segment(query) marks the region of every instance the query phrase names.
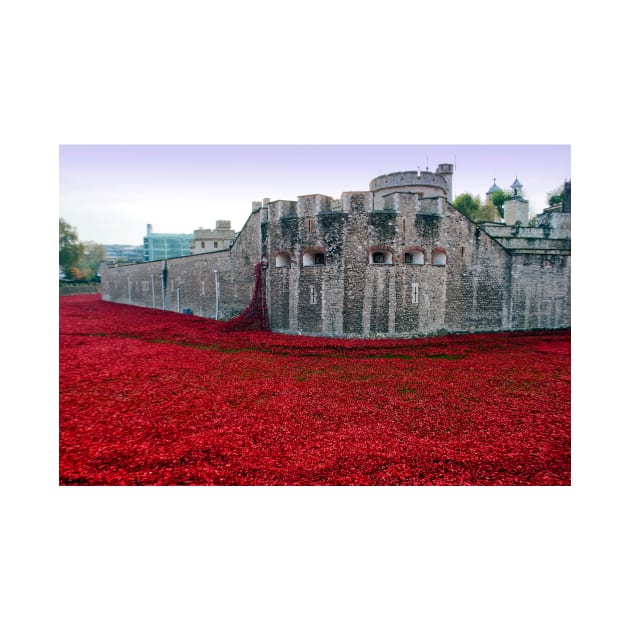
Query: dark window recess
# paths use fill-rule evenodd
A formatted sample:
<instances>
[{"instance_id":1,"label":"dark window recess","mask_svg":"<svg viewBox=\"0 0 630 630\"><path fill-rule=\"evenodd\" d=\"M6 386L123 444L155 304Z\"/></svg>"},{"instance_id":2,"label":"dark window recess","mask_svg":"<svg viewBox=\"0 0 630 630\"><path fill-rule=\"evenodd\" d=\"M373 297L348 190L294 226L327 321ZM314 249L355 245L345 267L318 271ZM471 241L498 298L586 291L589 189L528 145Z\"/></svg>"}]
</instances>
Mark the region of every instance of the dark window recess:
<instances>
[{"instance_id":1,"label":"dark window recess","mask_svg":"<svg viewBox=\"0 0 630 630\"><path fill-rule=\"evenodd\" d=\"M376 263L385 263L385 255L381 252L375 252L373 255L373 262Z\"/></svg>"},{"instance_id":2,"label":"dark window recess","mask_svg":"<svg viewBox=\"0 0 630 630\"><path fill-rule=\"evenodd\" d=\"M317 265L324 265L325 263L324 254L322 253L315 253L314 256L314 264Z\"/></svg>"}]
</instances>

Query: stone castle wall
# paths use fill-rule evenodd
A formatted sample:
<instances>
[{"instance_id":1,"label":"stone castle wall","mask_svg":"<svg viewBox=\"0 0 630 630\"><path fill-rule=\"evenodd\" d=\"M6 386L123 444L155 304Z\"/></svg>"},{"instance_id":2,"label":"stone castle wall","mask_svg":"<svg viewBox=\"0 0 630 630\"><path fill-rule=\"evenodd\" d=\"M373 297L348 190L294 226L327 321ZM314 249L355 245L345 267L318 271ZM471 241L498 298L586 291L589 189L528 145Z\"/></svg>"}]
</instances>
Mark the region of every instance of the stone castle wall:
<instances>
[{"instance_id":1,"label":"stone castle wall","mask_svg":"<svg viewBox=\"0 0 630 630\"><path fill-rule=\"evenodd\" d=\"M416 196L396 193L390 212L373 210L371 193L346 193L341 201L347 212L323 212L272 222L267 227L270 265L268 273L268 289L272 329L335 336L408 336L446 332L512 329L509 303L510 255L489 236L442 199L419 213ZM321 250L325 257L324 265L304 266L304 253ZM423 264L406 263L405 254L422 253ZM274 262L276 256L289 254L290 265L278 267ZM389 262L385 264L373 263L374 252L383 252ZM433 253L446 255L446 265L433 260Z\"/></svg>"},{"instance_id":2,"label":"stone castle wall","mask_svg":"<svg viewBox=\"0 0 630 630\"><path fill-rule=\"evenodd\" d=\"M570 327L570 240L547 238L543 228L529 228L526 236L483 229L456 210L448 201L444 189L428 199L404 188L389 191L385 208L374 191L345 192L338 201L324 195L303 195L296 201L277 201L256 206L230 250L168 260L166 281L162 281L162 261L102 269L102 299L170 310L187 309L202 317L216 316L217 287L214 280L219 279L219 319L231 319L247 307L252 296L254 266L265 256L268 262L266 273L267 300L271 330L296 334L353 337L401 337L466 332L523 330Z\"/></svg>"},{"instance_id":3,"label":"stone castle wall","mask_svg":"<svg viewBox=\"0 0 630 630\"><path fill-rule=\"evenodd\" d=\"M164 261L159 261L109 267L103 265L101 269L101 293L104 300L146 307L177 311L188 309L194 314L215 319L217 302L217 279L219 298L219 319L229 319L236 316L245 309L251 300L254 283L253 268L261 259L260 214L256 212L251 215L231 250L222 251L170 259L166 263L166 274L164 275Z\"/></svg>"}]
</instances>

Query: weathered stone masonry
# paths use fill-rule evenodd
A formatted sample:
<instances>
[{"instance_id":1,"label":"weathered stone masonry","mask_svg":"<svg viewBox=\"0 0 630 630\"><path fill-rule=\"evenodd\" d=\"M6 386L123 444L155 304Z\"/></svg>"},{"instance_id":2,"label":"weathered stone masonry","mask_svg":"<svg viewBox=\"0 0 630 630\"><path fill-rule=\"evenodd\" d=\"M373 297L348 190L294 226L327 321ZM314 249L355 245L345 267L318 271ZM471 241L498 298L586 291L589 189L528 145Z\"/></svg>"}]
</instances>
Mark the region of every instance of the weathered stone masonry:
<instances>
[{"instance_id":1,"label":"weathered stone masonry","mask_svg":"<svg viewBox=\"0 0 630 630\"><path fill-rule=\"evenodd\" d=\"M440 165L435 173L413 171L386 175L372 180L369 191L343 193L339 201L323 195L300 196L297 201L278 201L254 204L252 214L230 250L167 260L165 281L161 262L102 268L103 299L142 306L191 311L199 316L216 317L225 320L240 314L252 297L254 265L266 256L267 303L272 330L296 334L354 337L405 337L463 332L523 330L570 327L570 215L547 218L536 228L491 224L480 227L450 205L452 166Z\"/></svg>"}]
</instances>

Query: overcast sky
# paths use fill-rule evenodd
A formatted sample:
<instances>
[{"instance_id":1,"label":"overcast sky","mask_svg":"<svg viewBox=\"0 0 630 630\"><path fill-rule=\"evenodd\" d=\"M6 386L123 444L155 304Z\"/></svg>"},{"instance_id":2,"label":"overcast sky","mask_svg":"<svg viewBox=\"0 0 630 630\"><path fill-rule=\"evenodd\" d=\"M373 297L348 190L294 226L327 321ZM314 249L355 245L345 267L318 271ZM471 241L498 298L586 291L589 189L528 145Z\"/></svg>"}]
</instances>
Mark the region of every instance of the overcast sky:
<instances>
[{"instance_id":1,"label":"overcast sky","mask_svg":"<svg viewBox=\"0 0 630 630\"><path fill-rule=\"evenodd\" d=\"M77 229L80 241L92 240L106 244L141 244L148 224L152 224L155 232L190 233L199 227L214 227L216 220L231 220L233 229L240 230L248 217L254 200L296 199L298 195L321 193L337 198L345 191L368 190L370 180L380 174L428 167L432 172L439 163L455 163L454 195L467 192L483 197L495 178L497 185L507 190L517 176L530 203L530 210L540 212L547 204L547 194L570 178L570 145L241 145L60 145L60 216Z\"/></svg>"}]
</instances>

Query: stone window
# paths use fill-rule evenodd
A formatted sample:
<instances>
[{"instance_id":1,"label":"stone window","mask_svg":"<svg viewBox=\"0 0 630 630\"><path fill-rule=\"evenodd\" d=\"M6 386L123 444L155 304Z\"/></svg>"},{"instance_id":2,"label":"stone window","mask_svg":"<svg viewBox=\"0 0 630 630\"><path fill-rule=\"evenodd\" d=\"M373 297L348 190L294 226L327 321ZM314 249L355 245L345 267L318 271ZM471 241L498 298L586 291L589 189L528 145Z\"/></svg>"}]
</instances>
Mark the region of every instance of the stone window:
<instances>
[{"instance_id":1,"label":"stone window","mask_svg":"<svg viewBox=\"0 0 630 630\"><path fill-rule=\"evenodd\" d=\"M417 283L412 283L411 286L411 300L412 304L418 304L419 302L419 284Z\"/></svg>"},{"instance_id":2,"label":"stone window","mask_svg":"<svg viewBox=\"0 0 630 630\"><path fill-rule=\"evenodd\" d=\"M370 253L370 263L379 265L393 265L393 256L391 252L386 250L375 250Z\"/></svg>"},{"instance_id":3,"label":"stone window","mask_svg":"<svg viewBox=\"0 0 630 630\"><path fill-rule=\"evenodd\" d=\"M424 251L417 249L412 249L414 250L409 250L404 253L404 263L407 264L424 265L425 259Z\"/></svg>"},{"instance_id":4,"label":"stone window","mask_svg":"<svg viewBox=\"0 0 630 630\"><path fill-rule=\"evenodd\" d=\"M201 248L205 248L205 242L202 241L201 244Z\"/></svg>"},{"instance_id":5,"label":"stone window","mask_svg":"<svg viewBox=\"0 0 630 630\"><path fill-rule=\"evenodd\" d=\"M215 241L214 244L214 248L218 248L219 245L218 242Z\"/></svg>"},{"instance_id":6,"label":"stone window","mask_svg":"<svg viewBox=\"0 0 630 630\"><path fill-rule=\"evenodd\" d=\"M290 268L290 257L288 253L284 252L281 252L276 255L275 264L276 268Z\"/></svg>"},{"instance_id":7,"label":"stone window","mask_svg":"<svg viewBox=\"0 0 630 630\"><path fill-rule=\"evenodd\" d=\"M403 232L406 231L406 219L404 216L402 219L402 230Z\"/></svg>"},{"instance_id":8,"label":"stone window","mask_svg":"<svg viewBox=\"0 0 630 630\"><path fill-rule=\"evenodd\" d=\"M316 289L314 286L310 286L310 304L317 304L317 294Z\"/></svg>"},{"instance_id":9,"label":"stone window","mask_svg":"<svg viewBox=\"0 0 630 630\"><path fill-rule=\"evenodd\" d=\"M447 260L446 251L442 248L437 248L432 251L431 264L435 266L446 266Z\"/></svg>"},{"instance_id":10,"label":"stone window","mask_svg":"<svg viewBox=\"0 0 630 630\"><path fill-rule=\"evenodd\" d=\"M307 219L306 221L306 225L307 233L309 233L310 234L312 230L312 221L311 219Z\"/></svg>"},{"instance_id":11,"label":"stone window","mask_svg":"<svg viewBox=\"0 0 630 630\"><path fill-rule=\"evenodd\" d=\"M308 251L303 254L303 267L314 266L320 266L325 265L325 256L323 252L312 251Z\"/></svg>"}]
</instances>

